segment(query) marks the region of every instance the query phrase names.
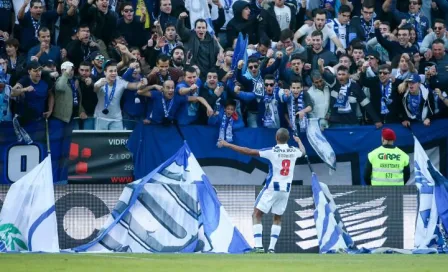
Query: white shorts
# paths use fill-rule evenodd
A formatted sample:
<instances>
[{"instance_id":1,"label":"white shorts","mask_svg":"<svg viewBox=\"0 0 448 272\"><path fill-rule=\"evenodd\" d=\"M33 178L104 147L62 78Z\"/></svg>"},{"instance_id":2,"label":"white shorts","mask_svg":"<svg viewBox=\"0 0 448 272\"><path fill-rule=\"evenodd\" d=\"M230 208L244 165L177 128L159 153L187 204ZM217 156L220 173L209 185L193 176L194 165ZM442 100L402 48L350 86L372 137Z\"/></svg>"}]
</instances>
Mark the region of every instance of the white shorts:
<instances>
[{"instance_id":1,"label":"white shorts","mask_svg":"<svg viewBox=\"0 0 448 272\"><path fill-rule=\"evenodd\" d=\"M286 209L289 197L289 192L283 191L275 191L271 189L267 189L263 188L260 192L256 200L255 204L255 208L256 208L266 214L271 210L272 213L276 215L282 215Z\"/></svg>"}]
</instances>

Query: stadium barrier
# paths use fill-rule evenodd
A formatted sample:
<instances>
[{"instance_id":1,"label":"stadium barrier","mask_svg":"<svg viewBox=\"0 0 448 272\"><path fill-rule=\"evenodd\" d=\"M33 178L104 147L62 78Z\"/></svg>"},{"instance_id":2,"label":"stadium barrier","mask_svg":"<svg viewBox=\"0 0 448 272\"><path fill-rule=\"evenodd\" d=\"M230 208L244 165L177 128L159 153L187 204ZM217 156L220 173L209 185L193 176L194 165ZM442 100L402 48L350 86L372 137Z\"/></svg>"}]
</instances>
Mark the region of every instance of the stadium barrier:
<instances>
[{"instance_id":1,"label":"stadium barrier","mask_svg":"<svg viewBox=\"0 0 448 272\"><path fill-rule=\"evenodd\" d=\"M178 150L182 146L185 139L213 185L261 185L268 171L268 165L261 159L240 155L230 150L216 148L218 129L214 127L188 126L177 128L173 126L169 127L149 126L138 125L132 134L128 131L74 131L70 143L57 144L69 140L59 129L57 133L50 132L53 170L53 176L56 183L67 171L62 171L60 165L68 165L68 183L75 184L125 184L145 175L162 163ZM304 133L301 137L311 161L320 181L333 185L364 185L362 177L368 152L379 146L381 131L369 126L348 127L350 128L327 129L323 133L335 151L337 159L337 171L330 176L327 166L317 156L309 144ZM4 127L0 123L0 184L10 184L16 181L46 157L45 128L42 124L27 128L34 143L30 145L19 145L12 128ZM413 131L426 150L431 161L443 174L447 175L448 120L435 120L429 128L418 125L413 126ZM256 129L246 128L235 132L235 143L252 148L264 148L275 145L275 130L260 128ZM413 159L412 155L414 142L410 131L400 125L387 125L396 131L398 146L411 155L411 172L413 169ZM294 174L294 184L310 185L309 171L305 159L298 159ZM132 153L128 150L127 145L138 156L146 156L138 160L145 165L134 166ZM62 146L71 147L68 151L57 150ZM50 129L56 126L50 119Z\"/></svg>"},{"instance_id":2,"label":"stadium barrier","mask_svg":"<svg viewBox=\"0 0 448 272\"><path fill-rule=\"evenodd\" d=\"M374 248L373 247L413 248L414 235L417 205L417 191L415 186L393 187L337 186L329 186L346 227L358 247ZM97 235L122 192L124 185L110 185L76 184L78 185L55 186L56 211L58 226L59 241L61 249L72 248L89 242ZM291 192L287 209L282 219L282 231L276 247L277 252L300 253L318 253L317 239L313 216L314 208L311 186L294 186ZM251 216L255 199L261 187L255 186L216 185L216 189L220 200L235 224L250 244L253 245ZM268 215L263 219L264 239L264 246L268 246L272 216ZM9 186L0 184L0 210Z\"/></svg>"}]
</instances>

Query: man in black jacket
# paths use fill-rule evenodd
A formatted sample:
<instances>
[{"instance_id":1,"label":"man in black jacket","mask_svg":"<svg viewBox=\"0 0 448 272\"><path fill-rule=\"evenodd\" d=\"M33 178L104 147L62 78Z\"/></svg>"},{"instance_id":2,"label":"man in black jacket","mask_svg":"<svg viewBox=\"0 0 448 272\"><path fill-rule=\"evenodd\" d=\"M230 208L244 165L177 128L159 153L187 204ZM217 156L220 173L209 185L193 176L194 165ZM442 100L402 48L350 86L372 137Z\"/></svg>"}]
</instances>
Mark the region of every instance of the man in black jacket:
<instances>
[{"instance_id":1,"label":"man in black jacket","mask_svg":"<svg viewBox=\"0 0 448 272\"><path fill-rule=\"evenodd\" d=\"M71 41L67 46L67 58L73 63L75 67L79 68L81 62L89 60L90 55L92 52L99 51L99 46L91 40L90 32L90 28L87 24L83 24L78 27L76 35L77 35L77 40Z\"/></svg>"},{"instance_id":2,"label":"man in black jacket","mask_svg":"<svg viewBox=\"0 0 448 272\"><path fill-rule=\"evenodd\" d=\"M273 2L268 4L268 6L261 10L259 21L259 31L260 39L267 38L277 42L280 40L280 35L281 31L288 28L294 30L292 29L296 29L296 11L297 7L294 3L283 0L276 0Z\"/></svg>"},{"instance_id":3,"label":"man in black jacket","mask_svg":"<svg viewBox=\"0 0 448 272\"><path fill-rule=\"evenodd\" d=\"M400 107L400 102L401 100L398 94L398 85L403 81L398 79L397 79L392 82L391 77L391 67L386 64L378 66L378 74L372 77L368 77L366 71L369 67L363 64L360 85L370 88L370 101L377 116L379 116L383 124L390 123L400 123L400 120L398 116L398 110ZM367 123L373 123L373 118L367 115Z\"/></svg>"}]
</instances>

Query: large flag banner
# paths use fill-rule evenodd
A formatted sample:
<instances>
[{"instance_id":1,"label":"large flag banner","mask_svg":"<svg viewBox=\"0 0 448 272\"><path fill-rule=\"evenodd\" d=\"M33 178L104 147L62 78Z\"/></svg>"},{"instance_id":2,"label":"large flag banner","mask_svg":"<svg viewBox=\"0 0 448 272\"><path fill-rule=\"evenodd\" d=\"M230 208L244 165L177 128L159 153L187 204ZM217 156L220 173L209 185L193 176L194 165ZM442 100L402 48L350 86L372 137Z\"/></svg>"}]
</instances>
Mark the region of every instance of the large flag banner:
<instances>
[{"instance_id":1,"label":"large flag banner","mask_svg":"<svg viewBox=\"0 0 448 272\"><path fill-rule=\"evenodd\" d=\"M0 215L0 251L30 251L59 252L59 247L57 223L55 209L55 202L52 173L51 160L50 155L39 164L32 170L11 186L6 196Z\"/></svg>"},{"instance_id":2,"label":"large flag banner","mask_svg":"<svg viewBox=\"0 0 448 272\"><path fill-rule=\"evenodd\" d=\"M354 243L351 237L346 230L337 209L337 207L329 190L327 185L318 181L316 173L312 173L312 188L314 204L315 204L314 219L316 226L319 248L320 253L326 253L345 252L354 246Z\"/></svg>"},{"instance_id":3,"label":"large flag banner","mask_svg":"<svg viewBox=\"0 0 448 272\"><path fill-rule=\"evenodd\" d=\"M320 128L319 122L319 118L310 118L308 124L306 132L307 138L310 144L317 154L323 161L327 165L333 170L336 170L336 157L335 153L333 149L323 134Z\"/></svg>"},{"instance_id":4,"label":"large flag banner","mask_svg":"<svg viewBox=\"0 0 448 272\"><path fill-rule=\"evenodd\" d=\"M208 32L213 36L215 34L211 17L210 11L207 0L185 0L185 7L189 12L190 24L192 28L193 29L194 29L195 23L198 19L203 19L207 21Z\"/></svg>"},{"instance_id":5,"label":"large flag banner","mask_svg":"<svg viewBox=\"0 0 448 272\"><path fill-rule=\"evenodd\" d=\"M141 253L158 252L202 252L225 253L243 253L251 248L233 223L218 199L215 191L186 143L185 143L176 154L143 178L135 181L125 187L119 200L96 239L85 245L72 249L78 252L90 251L103 252L137 252Z\"/></svg>"},{"instance_id":6,"label":"large flag banner","mask_svg":"<svg viewBox=\"0 0 448 272\"><path fill-rule=\"evenodd\" d=\"M437 227L438 219L438 209L434 195L435 181L428 170L428 166L432 165L427 155L417 138L414 135L414 160L415 182L419 192L419 204L417 216L414 243L415 248L420 249L424 249L433 246L438 240L437 236L438 231Z\"/></svg>"},{"instance_id":7,"label":"large flag banner","mask_svg":"<svg viewBox=\"0 0 448 272\"><path fill-rule=\"evenodd\" d=\"M434 194L439 218L439 225L438 225L440 233L441 238L438 242L440 246L443 242L442 248L447 252L448 248L448 179L442 176L440 172L436 170L434 166L428 161L428 170L432 177L435 182L435 190Z\"/></svg>"}]
</instances>

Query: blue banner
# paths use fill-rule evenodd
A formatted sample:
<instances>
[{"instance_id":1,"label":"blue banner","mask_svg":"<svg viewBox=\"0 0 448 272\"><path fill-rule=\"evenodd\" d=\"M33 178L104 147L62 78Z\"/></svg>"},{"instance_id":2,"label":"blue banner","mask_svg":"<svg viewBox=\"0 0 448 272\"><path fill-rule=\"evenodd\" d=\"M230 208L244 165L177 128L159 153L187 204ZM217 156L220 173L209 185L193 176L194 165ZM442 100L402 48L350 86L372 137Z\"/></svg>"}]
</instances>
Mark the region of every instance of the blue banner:
<instances>
[{"instance_id":1,"label":"blue banner","mask_svg":"<svg viewBox=\"0 0 448 272\"><path fill-rule=\"evenodd\" d=\"M255 167L267 173L267 165L262 159L241 155L228 149L217 149L216 142L219 130L214 127L192 126L179 127L178 131L173 127L161 129L159 127L139 125L135 129L128 142L128 148L134 155L135 177L140 178L154 169L165 160L183 144L183 140L186 140L202 167L209 166L217 166L234 168L247 173L252 173ZM352 166L351 185L364 185L363 175L368 153L381 145L381 130L370 126L356 126L343 128L326 129L323 133L335 152L338 162L350 161ZM446 173L447 166L448 126L448 120L432 121L430 128L422 125L416 125L412 127L413 132L425 148L439 147L440 169L442 175ZM245 128L234 132L235 144L255 149L265 148L275 145L275 130L263 128ZM397 137L396 145L408 153L412 153L414 144L413 137L410 131L399 124L386 126L395 130ZM310 145L305 135L299 135L303 142L312 163L323 163ZM306 164L305 159L299 159L297 164ZM294 144L291 140L290 145Z\"/></svg>"},{"instance_id":2,"label":"blue banner","mask_svg":"<svg viewBox=\"0 0 448 272\"><path fill-rule=\"evenodd\" d=\"M132 134L126 131L116 132L107 131L75 132L72 140L70 126L55 119L49 119L49 126L54 182L67 182L67 169L69 169L68 181L76 183L127 183L133 181L132 170L136 178L141 178L154 169L178 150L186 140L213 184L246 184L261 185L269 168L262 159L240 155L230 150L216 148L219 130L215 127L187 126L178 128L174 127L138 125ZM364 184L362 177L368 153L380 145L381 131L371 126L359 126L345 128L327 129L323 133L336 154L338 165L337 170L332 176L328 176L328 168L316 154L304 134L300 135L314 168L321 182L342 185L359 185ZM12 125L0 123L0 184L12 184L44 159L47 153L45 127L45 121L23 127L33 140L33 144L18 143ZM414 124L413 131L426 150L434 148L435 152L428 154L432 162L438 167L444 176L447 172L448 120L432 121L430 128ZM275 130L260 128L244 128L234 133L236 144L257 149L265 148L275 145ZM412 135L409 130L397 124L387 126L395 130L397 137L396 145L408 153L412 153L414 148ZM299 184L312 184L305 159L300 159L297 163L294 180Z\"/></svg>"}]
</instances>

